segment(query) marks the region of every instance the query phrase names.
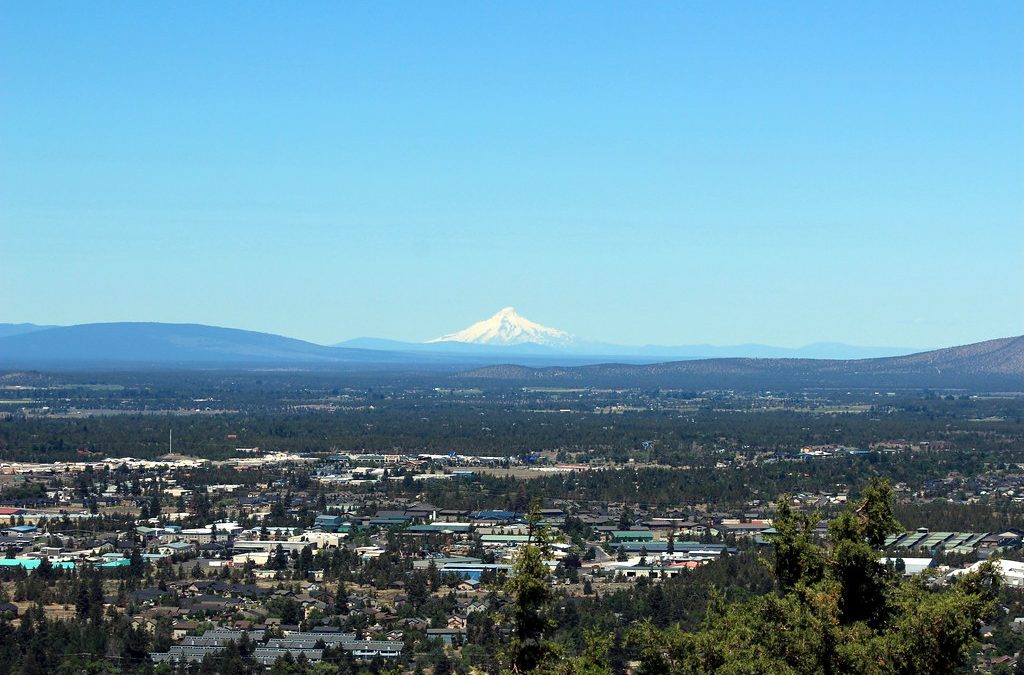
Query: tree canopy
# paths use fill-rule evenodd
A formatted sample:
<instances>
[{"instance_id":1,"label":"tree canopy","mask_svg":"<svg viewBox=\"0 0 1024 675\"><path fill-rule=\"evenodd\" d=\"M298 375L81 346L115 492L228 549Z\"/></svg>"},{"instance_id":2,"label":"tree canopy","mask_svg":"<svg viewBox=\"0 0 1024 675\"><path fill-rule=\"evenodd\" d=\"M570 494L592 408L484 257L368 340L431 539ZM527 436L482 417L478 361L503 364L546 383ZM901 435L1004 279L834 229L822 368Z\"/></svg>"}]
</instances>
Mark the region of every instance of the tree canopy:
<instances>
[{"instance_id":1,"label":"tree canopy","mask_svg":"<svg viewBox=\"0 0 1024 675\"><path fill-rule=\"evenodd\" d=\"M775 528L774 553L771 564L777 580L777 591L744 602L726 603L720 599L711 600L701 628L689 633L675 626L660 630L647 620L631 629L629 639L640 655L642 673L868 673L872 674L951 673L964 664L974 644L979 623L993 612L999 578L991 565L983 566L980 572L962 577L946 589L932 588L925 577L903 579L894 567L881 563L877 549L886 535L900 528L893 514L891 489L886 481L873 479L864 490L862 499L831 524L826 543L818 545L809 535L811 518L790 509L788 497L779 500Z\"/></svg>"}]
</instances>

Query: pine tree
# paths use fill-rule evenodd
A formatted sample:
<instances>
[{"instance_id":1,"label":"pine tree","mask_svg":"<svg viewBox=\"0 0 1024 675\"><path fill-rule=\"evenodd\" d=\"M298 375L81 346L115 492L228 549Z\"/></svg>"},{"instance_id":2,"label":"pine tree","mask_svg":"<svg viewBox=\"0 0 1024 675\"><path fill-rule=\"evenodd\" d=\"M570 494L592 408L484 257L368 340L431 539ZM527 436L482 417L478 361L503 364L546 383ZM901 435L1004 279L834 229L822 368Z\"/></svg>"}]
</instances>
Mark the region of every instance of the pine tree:
<instances>
[{"instance_id":1,"label":"pine tree","mask_svg":"<svg viewBox=\"0 0 1024 675\"><path fill-rule=\"evenodd\" d=\"M891 490L886 483L872 481L861 500L830 524L827 546L821 547L808 537L813 518L793 513L785 499L776 511L773 566L780 591L729 605L718 595L709 601L701 629L689 634L676 626L661 630L648 621L630 629L629 643L641 659L639 674L718 672L864 673L954 673L965 664L975 640L977 623L992 615L999 580L991 565L983 566L979 574L965 575L947 590L935 591L917 579L903 581L878 562L880 554L873 546L898 526L891 512Z\"/></svg>"},{"instance_id":2,"label":"pine tree","mask_svg":"<svg viewBox=\"0 0 1024 675\"><path fill-rule=\"evenodd\" d=\"M338 614L348 614L348 595L346 586L344 581L339 581L334 598L334 611Z\"/></svg>"},{"instance_id":3,"label":"pine tree","mask_svg":"<svg viewBox=\"0 0 1024 675\"><path fill-rule=\"evenodd\" d=\"M544 642L545 635L551 626L546 606L551 596L547 567L544 562L542 551L546 544L546 534L540 522L539 501L534 501L528 518L529 542L519 551L514 564L514 574L506 584L506 591L511 598L512 620L512 639L506 652L506 660L510 662L510 666L521 672L527 672L536 668L550 652L550 646Z\"/></svg>"}]
</instances>

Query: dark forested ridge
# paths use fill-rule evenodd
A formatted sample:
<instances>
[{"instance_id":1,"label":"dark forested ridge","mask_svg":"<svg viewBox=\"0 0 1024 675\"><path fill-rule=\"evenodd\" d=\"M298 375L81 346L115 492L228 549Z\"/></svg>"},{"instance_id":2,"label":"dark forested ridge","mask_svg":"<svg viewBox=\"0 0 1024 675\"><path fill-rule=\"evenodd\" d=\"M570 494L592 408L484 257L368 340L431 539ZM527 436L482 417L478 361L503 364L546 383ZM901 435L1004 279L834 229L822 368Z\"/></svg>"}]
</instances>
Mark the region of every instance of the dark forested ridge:
<instances>
[{"instance_id":1,"label":"dark forested ridge","mask_svg":"<svg viewBox=\"0 0 1024 675\"><path fill-rule=\"evenodd\" d=\"M103 376L87 382L63 382L45 374L22 376L18 399L0 406L0 459L27 461L74 460L79 449L109 456L155 457L167 452L169 431L180 451L215 460L231 456L235 447L300 452L387 450L515 457L525 452L550 451L566 460L710 467L723 460L766 453L795 453L804 445L839 444L857 448L901 438L941 444L979 459L983 453L1013 453L1014 442L1024 431L1024 401L1017 398L870 397L860 406L823 399L785 399L716 394L679 394L656 392L535 392L512 390L492 392L447 392L421 386L342 386L328 379L257 375L188 374ZM888 459L877 457L855 460L861 464Z\"/></svg>"},{"instance_id":2,"label":"dark forested ridge","mask_svg":"<svg viewBox=\"0 0 1024 675\"><path fill-rule=\"evenodd\" d=\"M570 367L533 368L511 365L490 366L462 373L458 376L470 380L511 381L541 384L563 384L601 386L639 386L745 388L797 387L928 387L958 389L1019 390L1024 388L1024 336L993 340L904 356L858 360L760 359L741 358L692 360L646 365L616 364Z\"/></svg>"}]
</instances>

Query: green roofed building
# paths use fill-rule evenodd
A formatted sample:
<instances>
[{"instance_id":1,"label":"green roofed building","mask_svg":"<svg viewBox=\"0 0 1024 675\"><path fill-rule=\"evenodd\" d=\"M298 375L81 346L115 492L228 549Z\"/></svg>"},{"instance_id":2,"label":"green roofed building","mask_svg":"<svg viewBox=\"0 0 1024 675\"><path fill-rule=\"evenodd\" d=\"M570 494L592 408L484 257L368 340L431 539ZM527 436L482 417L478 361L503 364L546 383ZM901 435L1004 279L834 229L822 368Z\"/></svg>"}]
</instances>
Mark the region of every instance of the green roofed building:
<instances>
[{"instance_id":1,"label":"green roofed building","mask_svg":"<svg viewBox=\"0 0 1024 675\"><path fill-rule=\"evenodd\" d=\"M619 542L631 542L654 541L654 532L647 530L627 530L625 531L612 531L611 534L612 541Z\"/></svg>"}]
</instances>

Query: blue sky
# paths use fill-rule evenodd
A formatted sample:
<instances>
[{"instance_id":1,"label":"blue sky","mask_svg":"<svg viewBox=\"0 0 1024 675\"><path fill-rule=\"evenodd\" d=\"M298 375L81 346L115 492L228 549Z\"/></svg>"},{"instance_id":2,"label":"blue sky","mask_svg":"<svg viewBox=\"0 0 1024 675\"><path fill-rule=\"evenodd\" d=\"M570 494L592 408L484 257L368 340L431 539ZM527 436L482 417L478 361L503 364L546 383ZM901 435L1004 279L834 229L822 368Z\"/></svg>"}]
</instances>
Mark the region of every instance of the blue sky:
<instances>
[{"instance_id":1,"label":"blue sky","mask_svg":"<svg viewBox=\"0 0 1024 675\"><path fill-rule=\"evenodd\" d=\"M763 343L791 346L820 341L930 348L1024 332L1024 3L430 3L18 3L0 2L0 322L74 323L123 320L194 322L264 330L326 343L366 334L418 341L453 331L511 304L531 319L592 339L626 344Z\"/></svg>"}]
</instances>

